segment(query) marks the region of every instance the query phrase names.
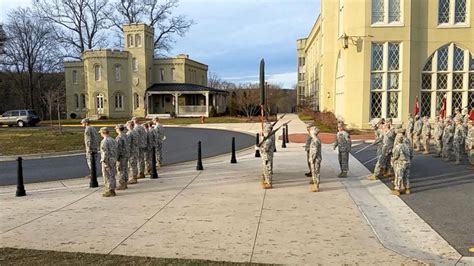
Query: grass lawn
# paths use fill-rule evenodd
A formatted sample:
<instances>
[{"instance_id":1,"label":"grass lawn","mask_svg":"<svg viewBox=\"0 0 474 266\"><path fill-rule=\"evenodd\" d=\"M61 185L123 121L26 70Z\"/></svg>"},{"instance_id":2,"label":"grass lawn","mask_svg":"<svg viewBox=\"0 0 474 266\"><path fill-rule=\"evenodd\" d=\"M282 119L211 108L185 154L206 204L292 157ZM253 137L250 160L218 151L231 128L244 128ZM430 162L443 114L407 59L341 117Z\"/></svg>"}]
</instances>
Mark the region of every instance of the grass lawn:
<instances>
[{"instance_id":1,"label":"grass lawn","mask_svg":"<svg viewBox=\"0 0 474 266\"><path fill-rule=\"evenodd\" d=\"M263 264L238 263L188 259L158 258L131 256L94 254L84 253L61 252L51 251L46 251L26 249L0 248L0 264L3 265L212 265L261 265Z\"/></svg>"}]
</instances>

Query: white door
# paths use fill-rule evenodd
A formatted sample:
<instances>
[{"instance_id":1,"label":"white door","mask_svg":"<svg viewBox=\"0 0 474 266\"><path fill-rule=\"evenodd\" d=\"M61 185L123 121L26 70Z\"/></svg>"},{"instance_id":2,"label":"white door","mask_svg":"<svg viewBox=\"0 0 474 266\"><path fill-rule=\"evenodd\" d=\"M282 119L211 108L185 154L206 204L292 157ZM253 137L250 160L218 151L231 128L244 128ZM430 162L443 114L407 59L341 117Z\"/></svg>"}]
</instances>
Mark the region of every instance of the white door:
<instances>
[{"instance_id":1,"label":"white door","mask_svg":"<svg viewBox=\"0 0 474 266\"><path fill-rule=\"evenodd\" d=\"M344 85L344 68L343 61L341 55L341 53L339 53L336 66L335 90L335 113L336 117L340 117L344 118L344 90L345 92Z\"/></svg>"},{"instance_id":2,"label":"white door","mask_svg":"<svg viewBox=\"0 0 474 266\"><path fill-rule=\"evenodd\" d=\"M101 115L102 114L104 113L104 96L102 94L98 94L96 97L96 108L97 114Z\"/></svg>"}]
</instances>

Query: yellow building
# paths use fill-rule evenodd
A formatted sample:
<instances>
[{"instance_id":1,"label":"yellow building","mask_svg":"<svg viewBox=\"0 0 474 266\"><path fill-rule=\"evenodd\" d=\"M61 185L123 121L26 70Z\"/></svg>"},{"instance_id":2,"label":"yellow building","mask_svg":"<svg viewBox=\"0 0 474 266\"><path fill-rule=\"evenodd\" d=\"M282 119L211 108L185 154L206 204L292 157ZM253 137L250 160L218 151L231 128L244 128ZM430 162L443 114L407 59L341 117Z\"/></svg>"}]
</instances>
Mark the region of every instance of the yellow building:
<instances>
[{"instance_id":1,"label":"yellow building","mask_svg":"<svg viewBox=\"0 0 474 266\"><path fill-rule=\"evenodd\" d=\"M368 128L373 118L393 118L396 123L406 122L418 96L421 115L433 118L438 114L444 98L446 98L448 115L452 114L455 108L474 107L474 19L474 2L469 0L321 0L321 12L308 37L297 41L298 69L298 104L305 102L316 110L327 110L333 112L351 127L360 128Z\"/></svg>"},{"instance_id":2,"label":"yellow building","mask_svg":"<svg viewBox=\"0 0 474 266\"><path fill-rule=\"evenodd\" d=\"M208 116L214 110L217 114L225 112L227 92L207 87L207 76L208 66L190 59L188 55L180 55L175 58L154 58L154 29L144 24L130 24L123 26L124 32L124 50L105 49L86 51L82 54L82 61L65 62L65 72L67 107L68 116L87 117L95 118L102 117L127 117L136 116L140 117L167 116L187 117L198 116Z\"/></svg>"}]
</instances>

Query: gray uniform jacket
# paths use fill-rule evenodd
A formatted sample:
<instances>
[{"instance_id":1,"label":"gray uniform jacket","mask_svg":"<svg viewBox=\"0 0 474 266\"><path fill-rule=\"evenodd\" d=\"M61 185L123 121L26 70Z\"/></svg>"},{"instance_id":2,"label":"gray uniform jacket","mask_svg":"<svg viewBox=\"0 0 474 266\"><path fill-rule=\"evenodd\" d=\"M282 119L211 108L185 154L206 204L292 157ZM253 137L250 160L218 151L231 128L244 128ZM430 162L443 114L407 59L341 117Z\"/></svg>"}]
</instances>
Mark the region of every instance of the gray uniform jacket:
<instances>
[{"instance_id":1,"label":"gray uniform jacket","mask_svg":"<svg viewBox=\"0 0 474 266\"><path fill-rule=\"evenodd\" d=\"M99 147L99 140L97 132L95 128L90 126L86 126L84 134L84 137L86 152L89 153L93 152L97 152Z\"/></svg>"},{"instance_id":2,"label":"gray uniform jacket","mask_svg":"<svg viewBox=\"0 0 474 266\"><path fill-rule=\"evenodd\" d=\"M334 144L334 148L336 148L336 146L339 150L339 152L350 152L352 143L350 137L350 135L345 131L340 131L342 132L338 132L336 136L336 140Z\"/></svg>"},{"instance_id":3,"label":"gray uniform jacket","mask_svg":"<svg viewBox=\"0 0 474 266\"><path fill-rule=\"evenodd\" d=\"M117 147L115 142L114 139L109 136L109 137L104 138L101 142L100 148L101 156L101 162L107 165L107 166L111 166L115 165L117 158Z\"/></svg>"},{"instance_id":4,"label":"gray uniform jacket","mask_svg":"<svg viewBox=\"0 0 474 266\"><path fill-rule=\"evenodd\" d=\"M126 159L124 158L129 158L130 154L130 147L129 140L126 134L122 132L117 136L115 140L117 144L117 160Z\"/></svg>"},{"instance_id":5,"label":"gray uniform jacket","mask_svg":"<svg viewBox=\"0 0 474 266\"><path fill-rule=\"evenodd\" d=\"M147 135L146 131L144 127L140 125L135 125L134 130L135 131L137 132L138 143L138 147L141 148L146 148L147 144Z\"/></svg>"}]
</instances>

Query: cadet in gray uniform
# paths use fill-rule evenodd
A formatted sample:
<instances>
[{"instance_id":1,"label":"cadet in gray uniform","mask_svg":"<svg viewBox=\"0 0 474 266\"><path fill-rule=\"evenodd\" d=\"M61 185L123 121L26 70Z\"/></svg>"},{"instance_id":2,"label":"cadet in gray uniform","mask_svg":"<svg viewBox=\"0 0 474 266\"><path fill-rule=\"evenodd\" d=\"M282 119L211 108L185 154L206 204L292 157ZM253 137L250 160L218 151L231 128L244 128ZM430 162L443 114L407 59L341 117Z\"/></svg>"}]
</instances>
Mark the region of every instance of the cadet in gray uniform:
<instances>
[{"instance_id":1,"label":"cadet in gray uniform","mask_svg":"<svg viewBox=\"0 0 474 266\"><path fill-rule=\"evenodd\" d=\"M123 190L127 189L128 177L128 162L130 154L130 147L129 140L125 132L125 125L120 124L115 127L117 135L115 140L117 144L117 161L116 165L117 171L117 176L119 183L117 190Z\"/></svg>"},{"instance_id":2,"label":"cadet in gray uniform","mask_svg":"<svg viewBox=\"0 0 474 266\"><path fill-rule=\"evenodd\" d=\"M408 146L406 142L403 141L404 137L401 130L395 140L395 145L393 149L393 154L391 160L394 170L395 174L393 195L400 195L402 187L405 187L405 193L410 194L411 192L409 178L409 174L407 174L407 170L408 172L410 167L410 162L412 158L412 155Z\"/></svg>"},{"instance_id":3,"label":"cadet in gray uniform","mask_svg":"<svg viewBox=\"0 0 474 266\"><path fill-rule=\"evenodd\" d=\"M474 170L474 127L473 122L474 121L470 120L468 122L468 132L466 140L467 146L466 144L467 148L468 157L470 165L467 169Z\"/></svg>"},{"instance_id":4,"label":"cadet in gray uniform","mask_svg":"<svg viewBox=\"0 0 474 266\"><path fill-rule=\"evenodd\" d=\"M115 176L116 170L117 152L117 148L114 139L109 136L109 131L106 127L100 128L100 133L103 138L100 145L101 159L102 173L104 181L105 193L101 196L106 197L111 197L115 196L116 183Z\"/></svg>"},{"instance_id":5,"label":"cadet in gray uniform","mask_svg":"<svg viewBox=\"0 0 474 266\"><path fill-rule=\"evenodd\" d=\"M436 153L434 156L435 158L439 158L442 156L443 144L443 140L442 142L443 137L444 127L444 120L438 117L437 116L436 121L434 133L434 139L436 146Z\"/></svg>"},{"instance_id":6,"label":"cadet in gray uniform","mask_svg":"<svg viewBox=\"0 0 474 266\"><path fill-rule=\"evenodd\" d=\"M421 136L422 138L422 143L424 150L423 154L429 154L430 147L431 131L431 126L428 117L424 117L423 120L423 124Z\"/></svg>"},{"instance_id":7,"label":"cadet in gray uniform","mask_svg":"<svg viewBox=\"0 0 474 266\"><path fill-rule=\"evenodd\" d=\"M454 133L454 127L452 124L452 120L450 117L446 119L446 123L445 128L443 134L443 150L442 154L444 161L448 161L452 160L453 139Z\"/></svg>"},{"instance_id":8,"label":"cadet in gray uniform","mask_svg":"<svg viewBox=\"0 0 474 266\"><path fill-rule=\"evenodd\" d=\"M97 159L99 144L99 140L97 132L95 128L91 126L90 127L90 123L89 119L85 118L86 119L82 119L81 123L85 128L84 134L84 138L86 153L86 159L89 169L93 168L91 166L92 154L94 154L94 158L97 166ZM85 177L90 178L90 175Z\"/></svg>"},{"instance_id":9,"label":"cadet in gray uniform","mask_svg":"<svg viewBox=\"0 0 474 266\"><path fill-rule=\"evenodd\" d=\"M312 184L311 191L314 192L319 192L320 176L320 168L322 159L321 146L321 142L318 136L319 132L319 129L315 127L311 127L310 132L311 140L309 150L309 163L311 168L312 180L309 184Z\"/></svg>"},{"instance_id":10,"label":"cadet in gray uniform","mask_svg":"<svg viewBox=\"0 0 474 266\"><path fill-rule=\"evenodd\" d=\"M162 125L161 125L158 117L154 117L156 118L153 118L154 126L154 143L155 147L156 163L156 167L159 168L161 167L163 158L163 153L162 151L163 143L166 139L166 137L164 134L164 130Z\"/></svg>"},{"instance_id":11,"label":"cadet in gray uniform","mask_svg":"<svg viewBox=\"0 0 474 266\"><path fill-rule=\"evenodd\" d=\"M411 113L410 115L409 113L409 117L406 130L406 134L405 134L408 139L413 146L413 142L414 124L414 120Z\"/></svg>"},{"instance_id":12,"label":"cadet in gray uniform","mask_svg":"<svg viewBox=\"0 0 474 266\"><path fill-rule=\"evenodd\" d=\"M465 136L464 127L460 118L456 118L455 121L456 125L453 140L453 148L455 160L455 165L460 165L462 160L462 156L464 152L464 146Z\"/></svg>"},{"instance_id":13,"label":"cadet in gray uniform","mask_svg":"<svg viewBox=\"0 0 474 266\"><path fill-rule=\"evenodd\" d=\"M137 183L138 175L138 169L137 164L139 148L138 145L138 138L137 133L134 129L134 125L133 121L128 121L126 125L128 130L127 135L129 141L130 147L129 166L129 170L131 177L132 178L129 178L128 184L135 184Z\"/></svg>"},{"instance_id":14,"label":"cadet in gray uniform","mask_svg":"<svg viewBox=\"0 0 474 266\"><path fill-rule=\"evenodd\" d=\"M351 141L349 133L344 129L344 125L340 122L338 125L338 132L336 136L336 140L333 147L334 151L337 147L339 152L338 156L341 172L338 176L338 177L343 178L347 177L347 175L349 168L349 163L348 165L349 157L349 153L351 149L352 142Z\"/></svg>"},{"instance_id":15,"label":"cadet in gray uniform","mask_svg":"<svg viewBox=\"0 0 474 266\"><path fill-rule=\"evenodd\" d=\"M413 134L413 140L414 150L416 151L420 151L421 145L422 147L420 139L421 137L423 126L423 122L421 118L417 115L416 114L415 119Z\"/></svg>"},{"instance_id":16,"label":"cadet in gray uniform","mask_svg":"<svg viewBox=\"0 0 474 266\"><path fill-rule=\"evenodd\" d=\"M271 136L264 141L260 147L260 151L262 160L263 174L264 179L263 186L264 189L271 189L272 187L272 173L273 171L271 162L273 159L274 146ZM268 136L272 133L271 126L267 124L264 128L262 135L264 138Z\"/></svg>"},{"instance_id":17,"label":"cadet in gray uniform","mask_svg":"<svg viewBox=\"0 0 474 266\"><path fill-rule=\"evenodd\" d=\"M308 135L307 136L305 145L305 149L307 157L307 160L309 172L305 173L305 176L310 177L312 176L310 161L309 159L310 159L309 155L310 155L311 135L311 134L310 130L313 125L308 123L307 126Z\"/></svg>"},{"instance_id":18,"label":"cadet in gray uniform","mask_svg":"<svg viewBox=\"0 0 474 266\"><path fill-rule=\"evenodd\" d=\"M137 156L138 164L138 173L139 171L138 177L139 179L144 178L145 178L145 156L147 144L147 134L144 127L143 126L139 124L139 119L135 117L131 119L134 123L134 129L137 133L138 143L138 158Z\"/></svg>"}]
</instances>

